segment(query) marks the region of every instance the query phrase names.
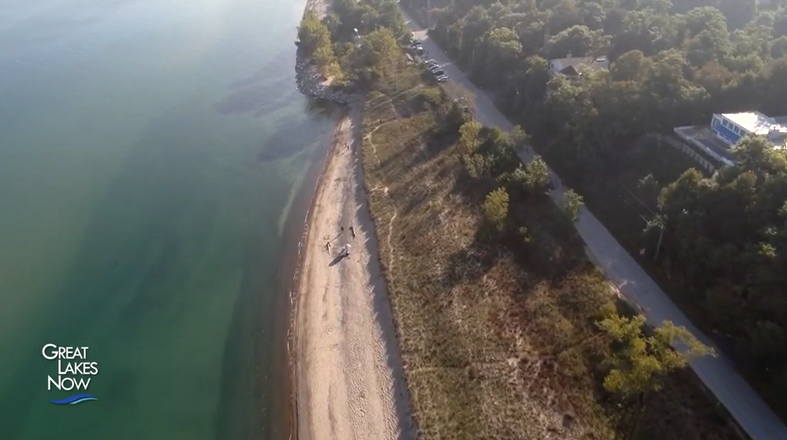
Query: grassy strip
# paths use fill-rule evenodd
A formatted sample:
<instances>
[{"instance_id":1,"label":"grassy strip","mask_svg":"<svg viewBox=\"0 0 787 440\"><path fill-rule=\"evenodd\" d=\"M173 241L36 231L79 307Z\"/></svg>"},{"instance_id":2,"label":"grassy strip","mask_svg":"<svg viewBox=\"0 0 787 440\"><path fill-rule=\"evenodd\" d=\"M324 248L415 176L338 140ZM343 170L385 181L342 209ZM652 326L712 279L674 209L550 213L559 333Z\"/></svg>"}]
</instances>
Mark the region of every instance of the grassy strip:
<instances>
[{"instance_id":1,"label":"grassy strip","mask_svg":"<svg viewBox=\"0 0 787 440\"><path fill-rule=\"evenodd\" d=\"M573 240L564 240L562 251L573 256L569 267L525 265L502 244L481 237L481 205L483 198L464 177L455 136L441 133L436 109L446 98L437 87L422 84L421 71L402 62L396 72L374 86L366 98L363 150L365 184L380 245L380 257L388 284L415 414L423 439L542 439L546 438L721 439L741 438L728 416L688 370L669 376L662 391L647 398L643 411L619 405L601 389L602 361L610 355L610 348L593 323L617 303L606 281L585 258L582 247ZM526 218L528 229L550 230L556 214L551 203L536 202L511 206Z\"/></svg>"}]
</instances>

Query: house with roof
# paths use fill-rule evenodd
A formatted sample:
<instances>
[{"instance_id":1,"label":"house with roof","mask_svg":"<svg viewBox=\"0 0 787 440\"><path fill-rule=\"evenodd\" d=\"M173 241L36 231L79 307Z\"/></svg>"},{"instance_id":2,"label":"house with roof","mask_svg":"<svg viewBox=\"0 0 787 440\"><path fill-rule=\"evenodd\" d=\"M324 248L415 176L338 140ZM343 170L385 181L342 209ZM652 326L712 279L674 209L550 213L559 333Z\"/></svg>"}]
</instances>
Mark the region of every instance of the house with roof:
<instances>
[{"instance_id":1,"label":"house with roof","mask_svg":"<svg viewBox=\"0 0 787 440\"><path fill-rule=\"evenodd\" d=\"M787 148L787 117L770 117L756 111L748 112L713 114L710 126L696 126L678 127L673 130L684 143L669 143L674 147L678 148L694 159L704 168L711 172L720 167L733 166L737 160L731 152L732 147L746 136L761 136L765 138L777 148Z\"/></svg>"},{"instance_id":2,"label":"house with roof","mask_svg":"<svg viewBox=\"0 0 787 440\"><path fill-rule=\"evenodd\" d=\"M714 114L711 123L711 129L718 139L730 146L734 145L740 141L744 136L765 136L776 148L785 148L787 145L787 126L781 124L774 118L765 115L756 111L751 112Z\"/></svg>"},{"instance_id":3,"label":"house with roof","mask_svg":"<svg viewBox=\"0 0 787 440\"><path fill-rule=\"evenodd\" d=\"M582 69L601 70L605 70L609 68L609 62L607 58L603 56L599 57L571 57L570 54L568 58L553 59L549 61L549 70L551 75L561 74L573 78L581 77Z\"/></svg>"}]
</instances>

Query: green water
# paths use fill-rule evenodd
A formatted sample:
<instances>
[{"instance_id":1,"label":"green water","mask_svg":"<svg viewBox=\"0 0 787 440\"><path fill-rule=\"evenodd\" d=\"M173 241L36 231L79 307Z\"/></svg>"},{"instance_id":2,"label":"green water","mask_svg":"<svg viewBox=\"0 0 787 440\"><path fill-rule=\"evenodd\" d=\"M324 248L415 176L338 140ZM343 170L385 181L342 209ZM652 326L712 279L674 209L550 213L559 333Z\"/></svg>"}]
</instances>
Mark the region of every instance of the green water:
<instances>
[{"instance_id":1,"label":"green water","mask_svg":"<svg viewBox=\"0 0 787 440\"><path fill-rule=\"evenodd\" d=\"M5 0L0 3L0 439L68 439L221 440L269 438L269 418L271 349L284 221L290 202L332 121L326 115L311 108L294 87L294 41L304 1L300 0ZM40 350L45 343L89 347L89 360L99 364L88 390L100 400L72 406L59 406L48 402L74 393L47 390L47 375L56 376L57 365L44 359Z\"/></svg>"}]
</instances>

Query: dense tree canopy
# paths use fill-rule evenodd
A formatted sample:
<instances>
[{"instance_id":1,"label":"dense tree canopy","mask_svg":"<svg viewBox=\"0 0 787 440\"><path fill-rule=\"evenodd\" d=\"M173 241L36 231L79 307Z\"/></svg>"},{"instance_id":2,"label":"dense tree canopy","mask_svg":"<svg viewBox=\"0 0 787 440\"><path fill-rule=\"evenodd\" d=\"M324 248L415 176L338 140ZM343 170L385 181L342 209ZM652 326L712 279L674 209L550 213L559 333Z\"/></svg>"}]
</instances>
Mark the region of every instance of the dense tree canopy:
<instances>
[{"instance_id":1,"label":"dense tree canopy","mask_svg":"<svg viewBox=\"0 0 787 440\"><path fill-rule=\"evenodd\" d=\"M659 139L678 126L708 124L712 113L756 110L772 116L787 114L787 1L729 0L516 0L501 2L470 0L431 0L432 37L482 86L497 94L499 107L526 129L538 151L581 190L632 173L659 148L669 148ZM656 253L676 295L702 312L710 328L732 338L735 358L783 404L782 412L787 411L787 289L787 156L760 139L746 139L734 152L740 163L710 178L695 170L688 170L675 182L645 172L635 176L633 188L652 220L645 236L662 248ZM549 75L549 60L570 56L608 57L610 70L577 68L582 75L578 79ZM490 165L480 156L465 159L468 169L483 170ZM424 19L426 0L403 0L419 16ZM518 181L522 176L511 175L507 183ZM516 187L508 187L509 194L516 194Z\"/></svg>"},{"instance_id":2,"label":"dense tree canopy","mask_svg":"<svg viewBox=\"0 0 787 440\"><path fill-rule=\"evenodd\" d=\"M398 56L398 43L409 35L402 17L394 0L371 0L360 2L353 0L334 0L331 5L331 12L321 21L311 9L305 13L298 31L299 47L325 75L333 76L333 85L368 85L389 74L402 59Z\"/></svg>"}]
</instances>

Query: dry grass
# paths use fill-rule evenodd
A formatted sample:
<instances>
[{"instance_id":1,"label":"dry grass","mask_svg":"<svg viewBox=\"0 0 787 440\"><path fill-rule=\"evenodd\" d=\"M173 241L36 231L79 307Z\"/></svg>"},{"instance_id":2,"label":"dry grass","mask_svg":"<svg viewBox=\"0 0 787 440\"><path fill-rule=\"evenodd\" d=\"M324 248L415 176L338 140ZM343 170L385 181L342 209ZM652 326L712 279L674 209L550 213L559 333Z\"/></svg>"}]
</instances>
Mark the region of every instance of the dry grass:
<instances>
[{"instance_id":1,"label":"dry grass","mask_svg":"<svg viewBox=\"0 0 787 440\"><path fill-rule=\"evenodd\" d=\"M545 278L542 271L524 266L503 247L477 239L480 220L476 194L459 179L461 167L455 145L430 137L435 116L429 111L418 111L424 90L437 89L421 84L418 72L409 67L370 94L366 106L363 151L365 183L380 245L380 256L387 280L415 415L423 439L622 439L624 432L634 439L740 439L726 412L719 410L691 372L682 372L669 379L663 392L650 398L635 431L629 430L632 409L615 404L599 387L603 372L599 365L610 348L593 325L594 319L616 306L606 281L583 259L581 246L571 248L582 262L563 275ZM518 207L527 210L550 210L552 205Z\"/></svg>"}]
</instances>

